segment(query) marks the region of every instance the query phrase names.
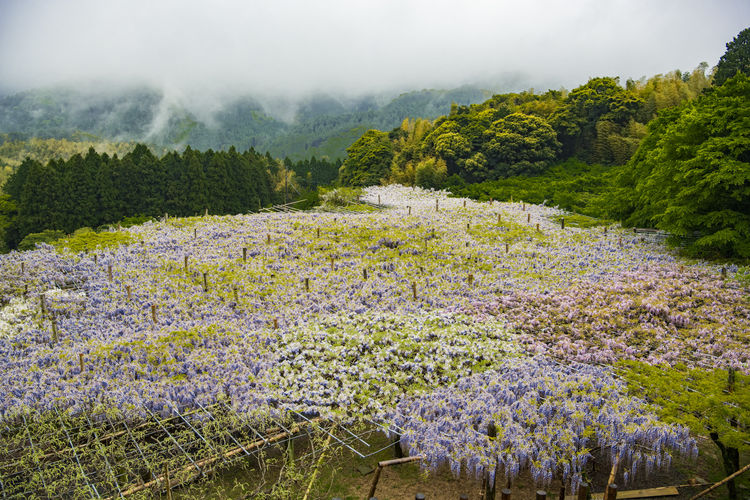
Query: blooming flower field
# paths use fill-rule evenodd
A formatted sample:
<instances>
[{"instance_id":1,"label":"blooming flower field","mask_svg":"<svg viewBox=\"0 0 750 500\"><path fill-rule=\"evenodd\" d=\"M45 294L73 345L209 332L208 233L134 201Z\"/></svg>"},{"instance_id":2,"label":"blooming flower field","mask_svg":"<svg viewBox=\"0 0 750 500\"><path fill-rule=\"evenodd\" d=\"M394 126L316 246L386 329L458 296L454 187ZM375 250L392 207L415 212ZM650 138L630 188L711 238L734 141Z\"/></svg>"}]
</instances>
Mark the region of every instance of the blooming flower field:
<instances>
[{"instance_id":1,"label":"blooming flower field","mask_svg":"<svg viewBox=\"0 0 750 500\"><path fill-rule=\"evenodd\" d=\"M652 363L727 366L750 372L750 304L747 291L713 265L682 261L663 247L617 228L560 228L557 209L516 203L479 203L393 185L367 189L365 200L388 206L379 212L266 214L173 219L128 228L128 243L81 254L46 246L33 251L0 256L0 418L7 421L32 409L82 414L94 401L112 405L133 420L151 411L168 416L174 407L185 410L226 398L240 415L289 409L326 418L352 420L365 415L403 433L403 443L432 467L448 462L454 470L494 470L498 455L508 477L527 467L541 484L561 476L577 486L593 442L620 457L630 474L669 462L671 451L694 453L694 443L684 429L659 423L646 404L632 397L606 366L620 359L638 359ZM493 421L501 437L489 441L486 428Z\"/></svg>"}]
</instances>

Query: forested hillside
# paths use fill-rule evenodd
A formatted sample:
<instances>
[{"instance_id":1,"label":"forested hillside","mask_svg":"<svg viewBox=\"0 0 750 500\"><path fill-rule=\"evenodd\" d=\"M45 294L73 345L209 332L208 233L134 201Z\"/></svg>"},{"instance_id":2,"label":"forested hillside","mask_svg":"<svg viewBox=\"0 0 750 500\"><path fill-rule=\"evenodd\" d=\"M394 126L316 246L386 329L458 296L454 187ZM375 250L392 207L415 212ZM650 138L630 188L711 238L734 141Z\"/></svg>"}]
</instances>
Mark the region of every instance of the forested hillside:
<instances>
[{"instance_id":1,"label":"forested hillside","mask_svg":"<svg viewBox=\"0 0 750 500\"><path fill-rule=\"evenodd\" d=\"M514 195L536 203L546 202L593 216L618 220L629 226L653 227L670 232L672 239L694 254L750 258L750 84L744 72L750 67L750 29L745 29L730 43L714 71L716 78L706 72L708 65L704 62L691 72L673 72L638 81L628 80L623 87L618 78L596 77L569 92L551 90L543 94L528 92L496 95L481 104L453 106L449 114L434 120L405 120L400 127L387 132L367 130L349 149L339 173L342 184L361 186L392 182L436 188L448 187L456 194L505 200Z\"/></svg>"},{"instance_id":2,"label":"forested hillside","mask_svg":"<svg viewBox=\"0 0 750 500\"><path fill-rule=\"evenodd\" d=\"M29 234L48 231L66 234L83 227L97 228L102 225L115 223L126 218L162 216L166 213L176 216L192 216L207 211L211 214L234 214L260 210L262 206L294 199L303 194L306 188L311 188L336 175L338 164L314 159L303 162L286 164L252 149L240 153L232 147L226 152L209 150L204 152L187 148L183 153L171 152L158 159L148 147L139 144L121 158L117 155L99 154L92 147L85 155L74 154L67 160L52 160L46 163L29 158L23 161L3 186L4 193L0 198L0 232L6 248L15 248Z\"/></svg>"},{"instance_id":3,"label":"forested hillside","mask_svg":"<svg viewBox=\"0 0 750 500\"><path fill-rule=\"evenodd\" d=\"M299 160L313 156L335 158L343 157L348 146L368 128L394 128L407 116L434 118L447 113L453 101L464 105L483 101L489 94L475 87L463 87L451 90L423 90L385 99L372 96L344 99L321 95L300 100L264 101L251 97L237 97L212 106L192 106L152 88L140 87L108 91L61 88L28 91L0 98L0 133L11 134L15 139L48 138L75 140L81 133L94 135L109 141L142 142L161 147L181 149L188 145L195 149L227 150L232 146L242 150L253 148L259 151L269 151L272 155Z\"/></svg>"}]
</instances>

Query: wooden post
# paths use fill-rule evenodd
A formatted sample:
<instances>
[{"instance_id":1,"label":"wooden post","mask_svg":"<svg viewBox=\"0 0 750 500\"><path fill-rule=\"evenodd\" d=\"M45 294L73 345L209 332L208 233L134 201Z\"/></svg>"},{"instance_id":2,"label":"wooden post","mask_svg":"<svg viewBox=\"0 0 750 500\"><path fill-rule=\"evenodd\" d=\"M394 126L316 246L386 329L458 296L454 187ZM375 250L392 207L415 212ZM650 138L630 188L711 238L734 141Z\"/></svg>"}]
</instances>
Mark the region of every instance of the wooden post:
<instances>
[{"instance_id":1,"label":"wooden post","mask_svg":"<svg viewBox=\"0 0 750 500\"><path fill-rule=\"evenodd\" d=\"M530 223L530 217L531 217L530 213L528 214L527 215L527 223Z\"/></svg>"},{"instance_id":2,"label":"wooden post","mask_svg":"<svg viewBox=\"0 0 750 500\"><path fill-rule=\"evenodd\" d=\"M400 434L396 434L394 440L394 457L398 459L402 458L404 457L404 453L403 449L401 445L400 436L401 438Z\"/></svg>"},{"instance_id":3,"label":"wooden post","mask_svg":"<svg viewBox=\"0 0 750 500\"><path fill-rule=\"evenodd\" d=\"M493 198L491 197L490 196L489 203L491 207L493 203Z\"/></svg>"},{"instance_id":4,"label":"wooden post","mask_svg":"<svg viewBox=\"0 0 750 500\"><path fill-rule=\"evenodd\" d=\"M238 295L238 290L236 286L233 286L233 294L235 303L239 304Z\"/></svg>"},{"instance_id":5,"label":"wooden post","mask_svg":"<svg viewBox=\"0 0 750 500\"><path fill-rule=\"evenodd\" d=\"M622 246L622 238L620 237L618 237L618 244L621 248Z\"/></svg>"},{"instance_id":6,"label":"wooden post","mask_svg":"<svg viewBox=\"0 0 750 500\"><path fill-rule=\"evenodd\" d=\"M197 239L197 228L194 228L194 239Z\"/></svg>"},{"instance_id":7,"label":"wooden post","mask_svg":"<svg viewBox=\"0 0 750 500\"><path fill-rule=\"evenodd\" d=\"M94 263L97 264L98 262L98 254L95 253L94 256Z\"/></svg>"},{"instance_id":8,"label":"wooden post","mask_svg":"<svg viewBox=\"0 0 750 500\"><path fill-rule=\"evenodd\" d=\"M273 323L273 327L274 329L278 329L278 318L274 318Z\"/></svg>"},{"instance_id":9,"label":"wooden post","mask_svg":"<svg viewBox=\"0 0 750 500\"><path fill-rule=\"evenodd\" d=\"M208 292L207 276L207 272L203 272L203 276L204 292Z\"/></svg>"},{"instance_id":10,"label":"wooden post","mask_svg":"<svg viewBox=\"0 0 750 500\"><path fill-rule=\"evenodd\" d=\"M489 476L489 471L485 470L484 475L483 482L484 496L484 500L495 500L496 473L491 482ZM490 440L494 440L497 435L497 430L494 422L489 422L487 429L487 435Z\"/></svg>"},{"instance_id":11,"label":"wooden post","mask_svg":"<svg viewBox=\"0 0 750 500\"><path fill-rule=\"evenodd\" d=\"M243 247L242 249L243 261L246 261L247 259L247 247Z\"/></svg>"},{"instance_id":12,"label":"wooden post","mask_svg":"<svg viewBox=\"0 0 750 500\"><path fill-rule=\"evenodd\" d=\"M511 490L507 488L501 490L501 500L511 500Z\"/></svg>"},{"instance_id":13,"label":"wooden post","mask_svg":"<svg viewBox=\"0 0 750 500\"><path fill-rule=\"evenodd\" d=\"M305 286L305 289L308 293L309 291L309 278L305 278L304 282Z\"/></svg>"},{"instance_id":14,"label":"wooden post","mask_svg":"<svg viewBox=\"0 0 750 500\"><path fill-rule=\"evenodd\" d=\"M113 278L112 269L111 263L110 265L108 265L107 273L108 275L108 280L111 282Z\"/></svg>"},{"instance_id":15,"label":"wooden post","mask_svg":"<svg viewBox=\"0 0 750 500\"><path fill-rule=\"evenodd\" d=\"M439 211L439 200L437 197L435 201L435 206L436 212Z\"/></svg>"},{"instance_id":16,"label":"wooden post","mask_svg":"<svg viewBox=\"0 0 750 500\"><path fill-rule=\"evenodd\" d=\"M28 284L27 282L24 286L24 292L23 294L25 298L28 294Z\"/></svg>"},{"instance_id":17,"label":"wooden post","mask_svg":"<svg viewBox=\"0 0 750 500\"><path fill-rule=\"evenodd\" d=\"M536 231L539 232L540 232L539 223L536 223Z\"/></svg>"},{"instance_id":18,"label":"wooden post","mask_svg":"<svg viewBox=\"0 0 750 500\"><path fill-rule=\"evenodd\" d=\"M186 254L184 257L184 269L186 273L188 270L188 260L189 258Z\"/></svg>"},{"instance_id":19,"label":"wooden post","mask_svg":"<svg viewBox=\"0 0 750 500\"><path fill-rule=\"evenodd\" d=\"M467 223L466 227L467 231L467 233L470 229L470 223Z\"/></svg>"},{"instance_id":20,"label":"wooden post","mask_svg":"<svg viewBox=\"0 0 750 500\"><path fill-rule=\"evenodd\" d=\"M158 324L157 323L156 305L152 304L151 307L152 320L154 325Z\"/></svg>"},{"instance_id":21,"label":"wooden post","mask_svg":"<svg viewBox=\"0 0 750 500\"><path fill-rule=\"evenodd\" d=\"M172 500L171 486L169 473L169 469L167 464L165 464L165 471L164 475L165 479L165 484L166 490L167 500Z\"/></svg>"},{"instance_id":22,"label":"wooden post","mask_svg":"<svg viewBox=\"0 0 750 500\"><path fill-rule=\"evenodd\" d=\"M413 299L417 300L417 296L416 283L414 282L413 281L411 285L413 294Z\"/></svg>"},{"instance_id":23,"label":"wooden post","mask_svg":"<svg viewBox=\"0 0 750 500\"><path fill-rule=\"evenodd\" d=\"M363 279L366 280L368 279L368 275L367 270L365 267L363 270Z\"/></svg>"},{"instance_id":24,"label":"wooden post","mask_svg":"<svg viewBox=\"0 0 750 500\"><path fill-rule=\"evenodd\" d=\"M546 491L541 490L537 490L536 493L536 497L535 495L536 500L546 500Z\"/></svg>"},{"instance_id":25,"label":"wooden post","mask_svg":"<svg viewBox=\"0 0 750 500\"><path fill-rule=\"evenodd\" d=\"M474 278L473 274L469 274L468 277L468 285L471 286L473 285Z\"/></svg>"},{"instance_id":26,"label":"wooden post","mask_svg":"<svg viewBox=\"0 0 750 500\"><path fill-rule=\"evenodd\" d=\"M525 203L523 203L522 206L522 211L525 211Z\"/></svg>"},{"instance_id":27,"label":"wooden post","mask_svg":"<svg viewBox=\"0 0 750 500\"><path fill-rule=\"evenodd\" d=\"M381 205L381 197L382 196L378 195L378 205Z\"/></svg>"},{"instance_id":28,"label":"wooden post","mask_svg":"<svg viewBox=\"0 0 750 500\"><path fill-rule=\"evenodd\" d=\"M317 237L320 238L320 228L317 228Z\"/></svg>"},{"instance_id":29,"label":"wooden post","mask_svg":"<svg viewBox=\"0 0 750 500\"><path fill-rule=\"evenodd\" d=\"M604 226L604 234L607 235L608 231L608 230L607 226Z\"/></svg>"},{"instance_id":30,"label":"wooden post","mask_svg":"<svg viewBox=\"0 0 750 500\"><path fill-rule=\"evenodd\" d=\"M505 245L505 250L506 254L509 253L509 245L507 242Z\"/></svg>"},{"instance_id":31,"label":"wooden post","mask_svg":"<svg viewBox=\"0 0 750 500\"><path fill-rule=\"evenodd\" d=\"M579 486L577 494L577 500L587 500L589 492L589 484L584 482L579 485Z\"/></svg>"},{"instance_id":32,"label":"wooden post","mask_svg":"<svg viewBox=\"0 0 750 500\"><path fill-rule=\"evenodd\" d=\"M271 243L271 238L270 234L267 234L267 243L271 244L269 243Z\"/></svg>"},{"instance_id":33,"label":"wooden post","mask_svg":"<svg viewBox=\"0 0 750 500\"><path fill-rule=\"evenodd\" d=\"M84 371L84 355L83 353L79 353L79 358L80 372L83 373Z\"/></svg>"},{"instance_id":34,"label":"wooden post","mask_svg":"<svg viewBox=\"0 0 750 500\"><path fill-rule=\"evenodd\" d=\"M334 261L334 257L332 256L330 256L330 263L331 271L334 271L335 267Z\"/></svg>"},{"instance_id":35,"label":"wooden post","mask_svg":"<svg viewBox=\"0 0 750 500\"><path fill-rule=\"evenodd\" d=\"M411 213L411 206L406 207L408 208L408 214L410 217Z\"/></svg>"},{"instance_id":36,"label":"wooden post","mask_svg":"<svg viewBox=\"0 0 750 500\"><path fill-rule=\"evenodd\" d=\"M608 483L603 500L616 500L617 496L617 485L613 483L609 484Z\"/></svg>"},{"instance_id":37,"label":"wooden post","mask_svg":"<svg viewBox=\"0 0 750 500\"><path fill-rule=\"evenodd\" d=\"M561 218L561 229L565 229L565 219L563 218Z\"/></svg>"},{"instance_id":38,"label":"wooden post","mask_svg":"<svg viewBox=\"0 0 750 500\"><path fill-rule=\"evenodd\" d=\"M131 287L130 285L126 285L126 291L128 299L128 300L132 300L132 296Z\"/></svg>"},{"instance_id":39,"label":"wooden post","mask_svg":"<svg viewBox=\"0 0 750 500\"><path fill-rule=\"evenodd\" d=\"M52 323L53 341L56 343L59 341L58 328L57 329L56 317L54 314L50 314L50 318Z\"/></svg>"},{"instance_id":40,"label":"wooden post","mask_svg":"<svg viewBox=\"0 0 750 500\"><path fill-rule=\"evenodd\" d=\"M23 274L25 271L25 262L21 262L21 273Z\"/></svg>"},{"instance_id":41,"label":"wooden post","mask_svg":"<svg viewBox=\"0 0 750 500\"><path fill-rule=\"evenodd\" d=\"M500 225L501 223L501 215L499 212L497 215L497 224Z\"/></svg>"},{"instance_id":42,"label":"wooden post","mask_svg":"<svg viewBox=\"0 0 750 500\"><path fill-rule=\"evenodd\" d=\"M463 208L466 208L466 200L463 200Z\"/></svg>"},{"instance_id":43,"label":"wooden post","mask_svg":"<svg viewBox=\"0 0 750 500\"><path fill-rule=\"evenodd\" d=\"M370 491L368 494L368 499L370 499L374 498L374 495L381 472L383 468L379 464L375 470L375 474L373 478L373 482L371 486Z\"/></svg>"},{"instance_id":44,"label":"wooden post","mask_svg":"<svg viewBox=\"0 0 750 500\"><path fill-rule=\"evenodd\" d=\"M45 294L44 296L43 292L40 296L40 303L41 313L43 317L46 313Z\"/></svg>"}]
</instances>

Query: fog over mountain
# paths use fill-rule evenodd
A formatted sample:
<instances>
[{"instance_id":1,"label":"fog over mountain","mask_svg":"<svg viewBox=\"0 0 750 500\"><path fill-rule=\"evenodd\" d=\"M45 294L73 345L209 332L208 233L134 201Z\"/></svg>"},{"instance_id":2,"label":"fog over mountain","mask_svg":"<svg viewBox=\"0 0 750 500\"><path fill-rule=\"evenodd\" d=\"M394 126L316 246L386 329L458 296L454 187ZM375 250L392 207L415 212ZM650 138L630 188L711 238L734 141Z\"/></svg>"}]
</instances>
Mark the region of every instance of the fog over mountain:
<instances>
[{"instance_id":1,"label":"fog over mountain","mask_svg":"<svg viewBox=\"0 0 750 500\"><path fill-rule=\"evenodd\" d=\"M64 136L76 129L111 139L135 139L173 146L189 143L200 147L257 146L283 155L341 154L346 142L367 127L391 127L406 115L432 117L445 113L453 100L461 105L481 101L491 92L574 88L594 76L620 76L622 81L677 69L690 70L703 60L713 67L732 38L750 17L750 3L744 0L578 1L472 1L459 3L442 0L355 2L348 0L281 0L274 2L223 0L209 3L192 0L67 0L4 0L0 2L0 97L0 134L17 132L23 135ZM448 91L418 92L422 89L455 89ZM281 135L296 134L291 143Z\"/></svg>"}]
</instances>

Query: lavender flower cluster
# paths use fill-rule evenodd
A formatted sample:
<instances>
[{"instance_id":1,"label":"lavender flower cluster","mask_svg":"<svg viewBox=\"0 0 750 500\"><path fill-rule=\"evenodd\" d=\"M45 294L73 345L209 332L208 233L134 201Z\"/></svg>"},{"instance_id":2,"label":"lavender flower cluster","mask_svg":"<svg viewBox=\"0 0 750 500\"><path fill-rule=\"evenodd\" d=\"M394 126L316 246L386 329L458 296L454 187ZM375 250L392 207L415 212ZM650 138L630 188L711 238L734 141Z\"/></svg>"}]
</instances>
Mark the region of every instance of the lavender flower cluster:
<instances>
[{"instance_id":1,"label":"lavender flower cluster","mask_svg":"<svg viewBox=\"0 0 750 500\"><path fill-rule=\"evenodd\" d=\"M433 469L446 463L457 476L463 468L469 473L478 475L486 471L492 482L496 473L502 473L506 479L517 477L522 470L528 469L536 484L547 485L554 479L561 478L575 491L581 483L585 465L592 459L591 450L596 447L608 450L613 461L618 458L627 482L638 473L649 472L656 467L668 466L675 451L689 456L697 454L697 447L687 428L660 423L644 402L628 396L624 385L613 377L608 370L583 364L560 365L542 357L508 359L494 370L460 379L454 386L438 388L431 393L403 398L388 415L391 425L401 432L401 443L408 448L410 454L422 456L424 466ZM491 438L490 425L496 428L496 436Z\"/></svg>"}]
</instances>

